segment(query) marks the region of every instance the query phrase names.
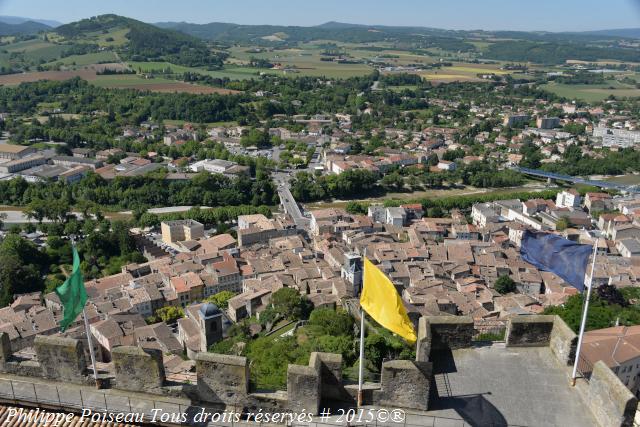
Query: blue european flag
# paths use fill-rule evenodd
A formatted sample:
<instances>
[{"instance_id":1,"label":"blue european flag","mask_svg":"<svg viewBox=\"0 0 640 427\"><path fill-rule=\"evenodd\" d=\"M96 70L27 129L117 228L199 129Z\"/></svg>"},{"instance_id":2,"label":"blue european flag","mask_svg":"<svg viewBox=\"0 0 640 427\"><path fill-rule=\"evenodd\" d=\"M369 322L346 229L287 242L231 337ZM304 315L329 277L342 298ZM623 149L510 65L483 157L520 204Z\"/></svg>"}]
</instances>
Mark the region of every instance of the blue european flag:
<instances>
[{"instance_id":1,"label":"blue european flag","mask_svg":"<svg viewBox=\"0 0 640 427\"><path fill-rule=\"evenodd\" d=\"M523 235L521 246L521 255L524 260L541 270L552 272L577 289L583 292L586 271L593 248L587 245L582 245L553 234L548 233L534 232L526 230Z\"/></svg>"}]
</instances>

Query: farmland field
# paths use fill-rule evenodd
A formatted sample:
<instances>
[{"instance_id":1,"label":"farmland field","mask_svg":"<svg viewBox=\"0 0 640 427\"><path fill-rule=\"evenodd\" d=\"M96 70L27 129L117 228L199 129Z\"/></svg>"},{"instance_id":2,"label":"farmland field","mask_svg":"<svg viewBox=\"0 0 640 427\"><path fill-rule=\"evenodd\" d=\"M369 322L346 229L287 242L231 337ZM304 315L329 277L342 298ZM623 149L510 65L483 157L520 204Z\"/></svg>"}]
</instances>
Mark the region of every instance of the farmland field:
<instances>
[{"instance_id":1,"label":"farmland field","mask_svg":"<svg viewBox=\"0 0 640 427\"><path fill-rule=\"evenodd\" d=\"M421 72L418 74L425 79L434 82L472 81L481 81L477 74L484 74L507 75L511 72L500 69L501 64L474 64L455 62L453 66Z\"/></svg>"},{"instance_id":2,"label":"farmland field","mask_svg":"<svg viewBox=\"0 0 640 427\"><path fill-rule=\"evenodd\" d=\"M4 75L0 76L0 85L17 85L24 82L33 82L41 80L49 80L60 81L70 79L76 77L80 77L86 80L92 80L96 78L96 71L89 69L81 69L83 70L63 71L55 71L33 72Z\"/></svg>"},{"instance_id":3,"label":"farmland field","mask_svg":"<svg viewBox=\"0 0 640 427\"><path fill-rule=\"evenodd\" d=\"M91 83L100 87L130 89L147 90L155 92L179 92L199 94L209 94L213 93L226 94L237 93L236 91L208 86L199 85L162 78L145 79L137 75L99 75Z\"/></svg>"},{"instance_id":4,"label":"farmland field","mask_svg":"<svg viewBox=\"0 0 640 427\"><path fill-rule=\"evenodd\" d=\"M372 68L367 65L359 63L348 64L335 62L321 61L321 49L315 48L290 49L286 49L268 52L253 53L247 52L247 48L234 48L230 49L233 57L245 62L249 61L251 57L259 58L268 60L273 63L280 64L282 68L290 68L296 70L286 73L295 76L323 76L331 78L346 78L365 75L371 72ZM268 71L279 73L285 73L282 71L270 70ZM370 54L373 52L366 52Z\"/></svg>"},{"instance_id":5,"label":"farmland field","mask_svg":"<svg viewBox=\"0 0 640 427\"><path fill-rule=\"evenodd\" d=\"M235 93L235 91L207 86L191 84L183 82L161 78L146 79L137 75L97 75L95 71L106 67L111 68L123 67L119 64L111 64L95 65L77 70L34 72L4 75L0 75L0 85L16 85L25 82L32 82L42 80L54 80L59 81L79 77L86 80L99 87L132 89L147 90L157 92L182 92L200 94L209 94L213 93L228 94Z\"/></svg>"},{"instance_id":6,"label":"farmland field","mask_svg":"<svg viewBox=\"0 0 640 427\"><path fill-rule=\"evenodd\" d=\"M632 86L623 84L618 82L612 82L600 85L574 85L551 83L541 86L541 88L561 96L571 99L579 99L590 102L594 102L603 101L611 95L618 97L640 97L640 89L637 89Z\"/></svg>"},{"instance_id":7,"label":"farmland field","mask_svg":"<svg viewBox=\"0 0 640 427\"><path fill-rule=\"evenodd\" d=\"M35 39L31 40L18 42L4 47L4 48L9 54L14 53L22 53L26 59L37 61L43 60L44 61L50 61L59 57L69 46L60 45L41 40Z\"/></svg>"},{"instance_id":8,"label":"farmland field","mask_svg":"<svg viewBox=\"0 0 640 427\"><path fill-rule=\"evenodd\" d=\"M225 70L208 70L201 68L181 66L165 62L128 62L128 64L133 70L146 73L158 72L161 71L173 73L181 73L190 72L204 75L216 78L227 78L235 80L244 80L258 77L259 72L276 73L276 70L261 69L245 67L233 66L225 67Z\"/></svg>"},{"instance_id":9,"label":"farmland field","mask_svg":"<svg viewBox=\"0 0 640 427\"><path fill-rule=\"evenodd\" d=\"M103 52L90 53L82 55L74 55L70 56L54 61L53 61L45 65L54 65L59 64L67 66L73 65L78 66L83 66L100 63L111 62L115 62L117 59L114 53L109 51L101 51Z\"/></svg>"}]
</instances>

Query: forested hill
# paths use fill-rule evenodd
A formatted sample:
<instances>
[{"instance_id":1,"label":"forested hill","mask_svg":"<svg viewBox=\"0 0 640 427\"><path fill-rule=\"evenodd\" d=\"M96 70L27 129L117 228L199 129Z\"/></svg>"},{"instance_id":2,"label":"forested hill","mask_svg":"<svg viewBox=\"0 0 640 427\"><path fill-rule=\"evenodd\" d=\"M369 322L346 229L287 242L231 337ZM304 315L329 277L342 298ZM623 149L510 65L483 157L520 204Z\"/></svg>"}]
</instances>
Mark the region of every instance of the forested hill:
<instances>
[{"instance_id":1,"label":"forested hill","mask_svg":"<svg viewBox=\"0 0 640 427\"><path fill-rule=\"evenodd\" d=\"M51 29L51 27L47 25L41 23L30 21L15 24L7 23L0 21L0 36L26 35L31 34L35 34L41 31L45 31Z\"/></svg>"},{"instance_id":2,"label":"forested hill","mask_svg":"<svg viewBox=\"0 0 640 427\"><path fill-rule=\"evenodd\" d=\"M164 22L155 24L161 28L173 29L205 40L268 46L291 46L315 40L328 40L349 43L363 43L392 42L400 46L418 49L436 48L452 52L473 52L487 59L531 62L547 64L559 64L571 59L590 61L601 59L608 59L626 61L640 61L640 51L624 43L626 31L618 35L614 32L577 33L526 32L518 31L457 31L423 27L372 26L334 22L329 22L318 26L304 27L298 26L244 25L225 23L194 24L182 22ZM488 47L484 50L476 46L479 41L486 43Z\"/></svg>"},{"instance_id":3,"label":"forested hill","mask_svg":"<svg viewBox=\"0 0 640 427\"><path fill-rule=\"evenodd\" d=\"M115 43L115 47L125 59L149 61L167 61L175 64L189 66L203 66L214 68L222 66L225 57L224 53L214 51L202 40L187 34L172 30L161 28L132 19L116 15L102 15L56 27L55 32L67 39L77 42L94 38L98 35L105 35L108 40ZM124 38L118 43L118 34L124 34Z\"/></svg>"},{"instance_id":4,"label":"forested hill","mask_svg":"<svg viewBox=\"0 0 640 427\"><path fill-rule=\"evenodd\" d=\"M425 36L432 38L441 38L454 39L465 34L461 32L430 28L408 27L370 26L330 22L317 26L304 27L300 26L256 25L248 25L214 22L206 24L196 24L181 22L161 22L153 25L163 28L172 29L204 39L229 42L246 42L255 43L268 42L268 39L284 42L296 43L317 40L330 40L359 43L384 41L413 42L424 40Z\"/></svg>"}]
</instances>

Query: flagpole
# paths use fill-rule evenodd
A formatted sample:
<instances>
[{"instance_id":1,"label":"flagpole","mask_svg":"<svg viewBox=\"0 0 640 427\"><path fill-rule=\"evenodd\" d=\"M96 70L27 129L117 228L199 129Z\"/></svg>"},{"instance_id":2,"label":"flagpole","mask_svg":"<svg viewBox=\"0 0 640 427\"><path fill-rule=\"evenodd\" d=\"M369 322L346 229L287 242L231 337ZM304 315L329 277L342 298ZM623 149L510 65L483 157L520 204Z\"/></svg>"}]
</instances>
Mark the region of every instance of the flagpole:
<instances>
[{"instance_id":1,"label":"flagpole","mask_svg":"<svg viewBox=\"0 0 640 427\"><path fill-rule=\"evenodd\" d=\"M365 314L364 310L361 304L360 309L360 338L359 361L359 373L358 384L357 403L357 407L361 407L363 402L363 387L364 365L364 359L365 319ZM362 292L364 288L364 266L366 255L366 246L363 253L363 262L362 281L359 298L362 296Z\"/></svg>"},{"instance_id":2,"label":"flagpole","mask_svg":"<svg viewBox=\"0 0 640 427\"><path fill-rule=\"evenodd\" d=\"M94 350L89 324L88 317L85 309L83 309L83 314L85 327L90 354L92 363L93 371L96 387L100 388L97 372L96 362Z\"/></svg>"},{"instance_id":3,"label":"flagpole","mask_svg":"<svg viewBox=\"0 0 640 427\"><path fill-rule=\"evenodd\" d=\"M88 318L86 311L86 308L83 307L82 315L84 319L85 331L87 338L90 354L92 365L94 377L96 388L100 388L97 372L95 353L94 351ZM75 236L71 234L70 238L71 244L75 249Z\"/></svg>"},{"instance_id":4,"label":"flagpole","mask_svg":"<svg viewBox=\"0 0 640 427\"><path fill-rule=\"evenodd\" d=\"M591 271L588 284L586 299L584 306L580 328L579 336L571 380L571 385L575 387L577 375L577 371L581 350L587 318L589 305L592 289L595 268L598 245L600 238L595 241L592 259Z\"/></svg>"},{"instance_id":5,"label":"flagpole","mask_svg":"<svg viewBox=\"0 0 640 427\"><path fill-rule=\"evenodd\" d=\"M361 318L360 327L360 342L359 365L359 376L358 385L357 406L361 408L363 401L363 385L364 363L364 336L365 338L364 329L365 325L364 318L365 314L363 309L361 307L360 314Z\"/></svg>"}]
</instances>

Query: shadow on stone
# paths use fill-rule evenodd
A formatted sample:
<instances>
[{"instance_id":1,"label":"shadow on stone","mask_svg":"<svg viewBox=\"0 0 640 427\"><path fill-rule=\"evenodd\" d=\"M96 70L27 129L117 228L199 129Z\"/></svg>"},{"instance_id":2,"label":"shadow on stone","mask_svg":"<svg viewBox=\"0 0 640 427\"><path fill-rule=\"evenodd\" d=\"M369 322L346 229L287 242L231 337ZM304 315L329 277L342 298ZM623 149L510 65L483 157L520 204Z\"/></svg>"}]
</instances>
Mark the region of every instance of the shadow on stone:
<instances>
[{"instance_id":1,"label":"shadow on stone","mask_svg":"<svg viewBox=\"0 0 640 427\"><path fill-rule=\"evenodd\" d=\"M432 350L430 357L430 360L433 361L433 372L434 376L440 374L444 374L457 372L455 361L451 349L443 349L439 350Z\"/></svg>"},{"instance_id":2,"label":"shadow on stone","mask_svg":"<svg viewBox=\"0 0 640 427\"><path fill-rule=\"evenodd\" d=\"M508 426L508 423L500 411L490 402L486 399L484 394L459 396L440 398L435 402L433 409L454 409L465 422L465 423L471 426L490 426L497 427Z\"/></svg>"}]
</instances>

